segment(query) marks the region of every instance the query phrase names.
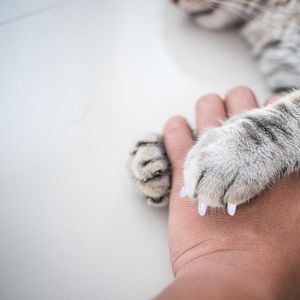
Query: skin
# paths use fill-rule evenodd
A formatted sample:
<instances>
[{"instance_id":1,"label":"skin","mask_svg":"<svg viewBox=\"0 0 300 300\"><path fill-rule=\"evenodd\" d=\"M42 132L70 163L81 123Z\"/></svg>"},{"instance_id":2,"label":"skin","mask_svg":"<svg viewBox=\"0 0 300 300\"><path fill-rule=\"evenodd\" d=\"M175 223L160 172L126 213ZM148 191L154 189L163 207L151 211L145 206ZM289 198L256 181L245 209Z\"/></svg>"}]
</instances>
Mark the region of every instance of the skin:
<instances>
[{"instance_id":1,"label":"skin","mask_svg":"<svg viewBox=\"0 0 300 300\"><path fill-rule=\"evenodd\" d=\"M300 189L300 174L294 174L284 178L275 185L245 205L238 206L236 215L232 217L225 212L208 210L204 218L198 215L197 204L179 197L179 192L182 186L182 167L185 156L192 145L192 135L189 125L183 117L174 116L165 124L164 132L166 149L173 168L172 188L169 211L169 245L171 266L174 274L174 280L155 300L180 299L266 299L300 299L300 205L299 201ZM230 90L223 99L215 94L210 94L203 97L196 103L196 118L197 130L199 134L208 127L221 126L221 122L230 116L258 107L255 96L251 90L245 87L237 87ZM266 101L266 105L276 100L276 96Z\"/></svg>"}]
</instances>

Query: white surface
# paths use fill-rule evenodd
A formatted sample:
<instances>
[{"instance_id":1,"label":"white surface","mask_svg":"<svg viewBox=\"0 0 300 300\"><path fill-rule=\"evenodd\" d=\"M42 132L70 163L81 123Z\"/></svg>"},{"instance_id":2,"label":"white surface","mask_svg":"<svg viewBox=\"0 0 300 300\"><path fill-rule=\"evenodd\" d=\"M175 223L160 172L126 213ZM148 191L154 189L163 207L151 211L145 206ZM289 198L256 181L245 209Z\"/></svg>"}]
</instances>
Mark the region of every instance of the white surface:
<instances>
[{"instance_id":1,"label":"white surface","mask_svg":"<svg viewBox=\"0 0 300 300\"><path fill-rule=\"evenodd\" d=\"M132 188L125 167L129 148L135 137L146 131L160 131L165 120L173 114L182 114L192 120L195 100L201 94L213 91L223 93L230 87L237 84L251 85L261 98L268 94L265 84L246 47L235 33L214 33L203 31L189 23L182 14L163 0L108 0L70 1L63 5L50 7L59 1L41 0L19 1L1 0L0 7L2 25L0 29L0 212L0 300L37 299L149 299L173 279L168 260L167 237L167 211L148 208ZM40 9L36 14L27 14Z\"/></svg>"}]
</instances>

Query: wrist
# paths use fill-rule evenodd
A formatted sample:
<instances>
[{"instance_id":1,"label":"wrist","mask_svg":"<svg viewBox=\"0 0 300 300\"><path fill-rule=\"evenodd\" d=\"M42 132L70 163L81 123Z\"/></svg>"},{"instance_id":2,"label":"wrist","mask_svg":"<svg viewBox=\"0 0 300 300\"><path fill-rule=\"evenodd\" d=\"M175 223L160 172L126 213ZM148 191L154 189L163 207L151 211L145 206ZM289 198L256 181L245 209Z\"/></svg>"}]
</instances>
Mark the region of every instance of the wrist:
<instances>
[{"instance_id":1,"label":"wrist","mask_svg":"<svg viewBox=\"0 0 300 300\"><path fill-rule=\"evenodd\" d=\"M271 299L287 299L279 296L283 294L277 279L274 266L266 265L266 262L256 258L252 259L251 253L241 253L230 250L229 251L212 253L205 257L196 260L187 265L177 273L175 281L197 283L201 282L201 289L205 289L207 294L212 293L212 295L221 295L215 299Z\"/></svg>"},{"instance_id":2,"label":"wrist","mask_svg":"<svg viewBox=\"0 0 300 300\"><path fill-rule=\"evenodd\" d=\"M238 299L265 300L288 299L283 295L282 290L278 288L279 286L267 270L263 267L259 268L252 266L246 266L240 259L244 260L238 254L232 262L232 253L215 253L206 257L200 258L187 265L177 273L173 283L168 287L156 298L157 300L202 299L210 299L227 300Z\"/></svg>"},{"instance_id":3,"label":"wrist","mask_svg":"<svg viewBox=\"0 0 300 300\"><path fill-rule=\"evenodd\" d=\"M176 290L176 294L188 292L189 297L192 297L190 292L194 291L195 295L199 292L202 297L210 297L209 299L241 299L290 299L296 291L296 285L292 286L291 274L288 267L283 267L282 258L274 252L258 247L254 247L256 250L234 249L222 249L200 256L188 261L177 270L174 282L168 289L172 291ZM180 297L172 299L182 299Z\"/></svg>"}]
</instances>

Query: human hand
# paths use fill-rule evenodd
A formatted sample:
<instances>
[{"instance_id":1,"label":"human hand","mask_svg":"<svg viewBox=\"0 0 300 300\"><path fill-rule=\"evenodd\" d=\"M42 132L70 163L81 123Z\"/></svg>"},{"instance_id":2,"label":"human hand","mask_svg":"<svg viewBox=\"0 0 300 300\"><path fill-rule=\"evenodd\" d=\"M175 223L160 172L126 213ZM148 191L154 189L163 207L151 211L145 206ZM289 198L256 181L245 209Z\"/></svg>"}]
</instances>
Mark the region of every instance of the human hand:
<instances>
[{"instance_id":1,"label":"human hand","mask_svg":"<svg viewBox=\"0 0 300 300\"><path fill-rule=\"evenodd\" d=\"M175 275L175 282L163 292L161 297L165 297L183 282L185 287L189 287L188 292L192 291L195 286L193 282L197 283L197 289L201 286L202 296L210 297L214 296L218 299L228 299L217 297L226 296L226 292L239 294L231 294L230 298L237 296L242 300L242 296L260 299L295 299L300 281L300 211L299 197L300 193L300 179L298 174L287 177L246 205L240 205L234 218L221 211L208 211L205 217L200 217L195 203L179 197L179 192L182 186L182 169L184 158L193 144L191 130L183 117L173 117L166 124L164 133L166 150L173 168L172 188L169 212L169 243L172 268ZM257 107L255 96L248 88L235 88L228 92L224 101L218 95L212 94L201 98L197 104L196 113L197 130L199 134L208 127L221 125L220 120L224 120L229 116Z\"/></svg>"}]
</instances>

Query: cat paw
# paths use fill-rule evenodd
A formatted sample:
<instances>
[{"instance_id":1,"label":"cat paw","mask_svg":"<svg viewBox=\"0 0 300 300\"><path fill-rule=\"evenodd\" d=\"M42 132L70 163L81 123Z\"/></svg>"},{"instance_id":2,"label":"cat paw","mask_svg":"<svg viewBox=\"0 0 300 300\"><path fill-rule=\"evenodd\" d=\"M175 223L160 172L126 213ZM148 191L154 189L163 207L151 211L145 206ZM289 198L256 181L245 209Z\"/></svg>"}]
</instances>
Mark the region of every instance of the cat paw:
<instances>
[{"instance_id":1,"label":"cat paw","mask_svg":"<svg viewBox=\"0 0 300 300\"><path fill-rule=\"evenodd\" d=\"M184 167L184 178L185 192L190 198L198 201L200 214L205 214L206 207L214 207L227 208L230 214L234 214L235 207L250 200L276 181L281 176L297 168L298 162L292 144L293 137L288 127L294 121L296 126L296 120L286 121L286 117L279 109L279 105L265 109L257 109L232 118L225 122L222 127L207 129L188 153Z\"/></svg>"},{"instance_id":2,"label":"cat paw","mask_svg":"<svg viewBox=\"0 0 300 300\"><path fill-rule=\"evenodd\" d=\"M163 143L163 139L161 135L153 134L148 134L141 137L135 144L130 154L129 168L135 183L136 189L146 197L148 206L160 207L167 206L169 202L169 198L171 182L171 170L169 161L167 157Z\"/></svg>"}]
</instances>

